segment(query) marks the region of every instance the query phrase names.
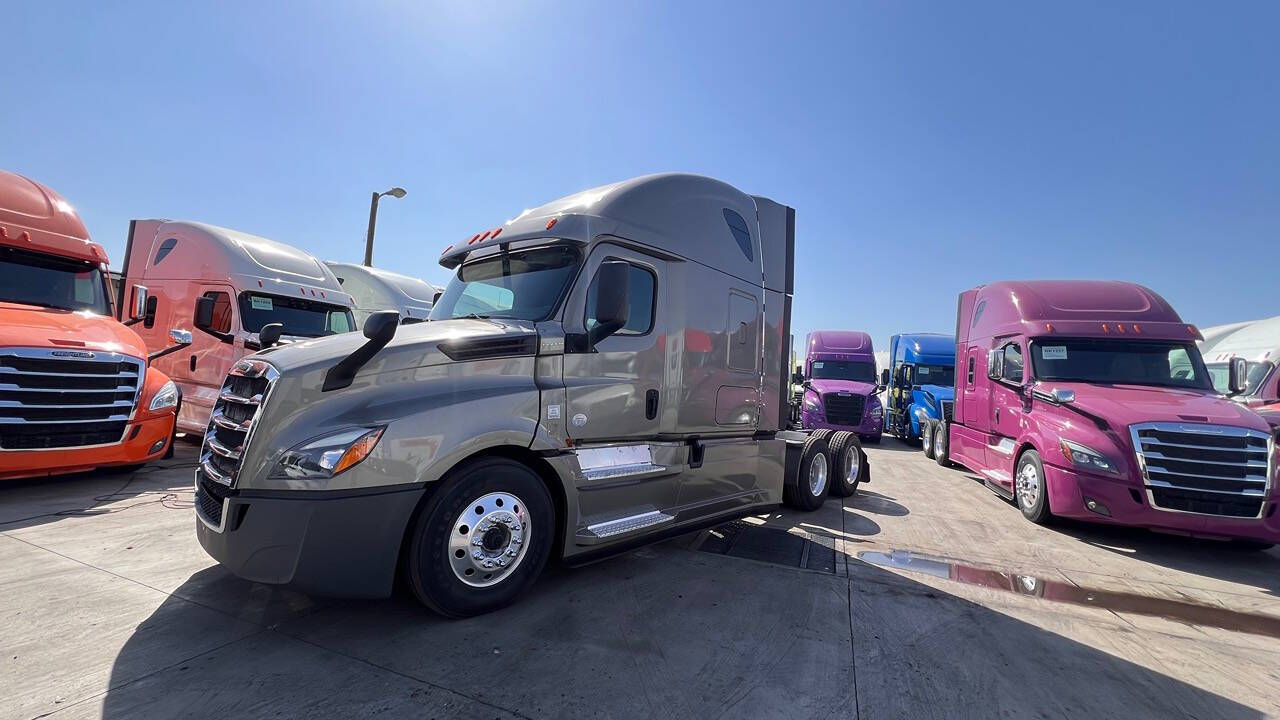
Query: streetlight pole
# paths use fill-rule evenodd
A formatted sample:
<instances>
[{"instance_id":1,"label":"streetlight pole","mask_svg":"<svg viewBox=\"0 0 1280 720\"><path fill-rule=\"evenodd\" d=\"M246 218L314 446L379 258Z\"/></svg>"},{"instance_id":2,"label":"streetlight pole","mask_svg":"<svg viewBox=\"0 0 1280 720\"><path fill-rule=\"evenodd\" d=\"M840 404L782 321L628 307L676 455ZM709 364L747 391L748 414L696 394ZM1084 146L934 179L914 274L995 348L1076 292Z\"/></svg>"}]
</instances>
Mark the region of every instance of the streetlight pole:
<instances>
[{"instance_id":1,"label":"streetlight pole","mask_svg":"<svg viewBox=\"0 0 1280 720\"><path fill-rule=\"evenodd\" d=\"M373 254L373 244L376 222L377 211L380 197L388 195L397 198L403 198L407 194L405 190L399 187L395 187L382 193L376 192L372 193L370 212L367 232L364 262L364 266L371 266Z\"/></svg>"}]
</instances>

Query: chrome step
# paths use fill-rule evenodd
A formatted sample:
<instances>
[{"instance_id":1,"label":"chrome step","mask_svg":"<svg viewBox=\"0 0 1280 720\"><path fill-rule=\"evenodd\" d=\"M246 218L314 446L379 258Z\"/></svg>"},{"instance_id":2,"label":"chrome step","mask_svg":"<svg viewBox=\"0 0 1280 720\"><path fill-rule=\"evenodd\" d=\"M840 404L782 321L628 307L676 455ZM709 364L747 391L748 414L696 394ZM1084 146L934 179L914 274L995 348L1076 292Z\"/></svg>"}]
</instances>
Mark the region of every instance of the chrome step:
<instances>
[{"instance_id":1,"label":"chrome step","mask_svg":"<svg viewBox=\"0 0 1280 720\"><path fill-rule=\"evenodd\" d=\"M587 526L586 530L597 538L603 539L629 533L673 521L675 517L657 510L652 510L646 512L604 522L597 523Z\"/></svg>"}]
</instances>

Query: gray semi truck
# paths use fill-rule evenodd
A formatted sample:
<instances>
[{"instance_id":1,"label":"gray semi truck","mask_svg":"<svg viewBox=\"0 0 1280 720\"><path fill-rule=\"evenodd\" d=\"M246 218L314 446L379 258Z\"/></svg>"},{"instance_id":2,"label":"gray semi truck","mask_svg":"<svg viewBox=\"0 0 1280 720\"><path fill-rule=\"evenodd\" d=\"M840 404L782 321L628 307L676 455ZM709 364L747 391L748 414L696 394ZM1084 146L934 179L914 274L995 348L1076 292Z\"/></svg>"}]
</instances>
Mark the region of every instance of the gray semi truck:
<instances>
[{"instance_id":1,"label":"gray semi truck","mask_svg":"<svg viewBox=\"0 0 1280 720\"><path fill-rule=\"evenodd\" d=\"M210 421L196 475L197 536L208 553L239 576L331 596L386 597L400 577L424 604L450 617L484 613L516 600L552 558L573 565L763 510L783 501L802 509L817 509L829 494L848 496L869 479L869 464L854 434L788 431L790 314L793 282L794 210L706 177L663 173L596 188L549 203L444 250L439 262L457 272L423 324L400 326L395 312L374 313L362 331L270 348L239 361L228 376Z\"/></svg>"}]
</instances>

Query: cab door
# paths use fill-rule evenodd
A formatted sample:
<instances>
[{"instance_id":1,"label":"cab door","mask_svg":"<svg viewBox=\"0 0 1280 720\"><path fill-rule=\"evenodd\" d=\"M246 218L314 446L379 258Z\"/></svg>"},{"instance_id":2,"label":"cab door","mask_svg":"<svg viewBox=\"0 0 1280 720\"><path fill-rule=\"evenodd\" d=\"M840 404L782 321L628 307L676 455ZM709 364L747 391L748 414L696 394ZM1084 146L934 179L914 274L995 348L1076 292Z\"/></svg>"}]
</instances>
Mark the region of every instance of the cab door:
<instances>
[{"instance_id":1,"label":"cab door","mask_svg":"<svg viewBox=\"0 0 1280 720\"><path fill-rule=\"evenodd\" d=\"M590 349L567 344L564 362L567 432L577 442L646 440L658 435L663 406L669 399L664 396L666 365L664 337L667 331L668 310L662 283L668 272L665 261L616 245L601 242L587 259L566 307L565 329L567 333L585 333L595 322L589 310L593 306L599 265L606 260L620 260L629 263L629 312L625 326Z\"/></svg>"},{"instance_id":2,"label":"cab door","mask_svg":"<svg viewBox=\"0 0 1280 720\"><path fill-rule=\"evenodd\" d=\"M997 346L992 350L998 354L999 377L991 382L991 437L987 446L987 466L999 471L999 478L992 478L1003 487L1012 490L1013 454L1024 419L1024 402L1023 387L1026 380L1025 349L1021 340L1014 338L997 339Z\"/></svg>"},{"instance_id":3,"label":"cab door","mask_svg":"<svg viewBox=\"0 0 1280 720\"><path fill-rule=\"evenodd\" d=\"M236 346L235 341L240 326L233 287L222 284L191 283L191 299L182 305L194 314L195 298L208 297L215 301L212 330L230 336L229 342L199 330L193 330L193 342L187 349L173 354L170 367L166 370L183 391L183 402L179 417L179 426L186 431L203 433L208 424L211 412L224 381L233 364L247 352L244 348ZM190 326L192 318L184 318L183 326Z\"/></svg>"}]
</instances>

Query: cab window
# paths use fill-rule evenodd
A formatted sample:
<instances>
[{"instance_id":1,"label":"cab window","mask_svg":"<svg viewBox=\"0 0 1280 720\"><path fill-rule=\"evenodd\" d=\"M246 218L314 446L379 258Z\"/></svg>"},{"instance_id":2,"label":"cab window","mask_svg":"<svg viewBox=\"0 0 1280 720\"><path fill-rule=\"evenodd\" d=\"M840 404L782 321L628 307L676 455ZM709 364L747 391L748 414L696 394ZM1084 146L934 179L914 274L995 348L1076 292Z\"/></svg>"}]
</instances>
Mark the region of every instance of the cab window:
<instances>
[{"instance_id":1,"label":"cab window","mask_svg":"<svg viewBox=\"0 0 1280 720\"><path fill-rule=\"evenodd\" d=\"M1003 350L1003 363L1001 375L1002 379L1008 382L1018 384L1022 383L1024 378L1024 366L1021 348L1018 343L1008 343Z\"/></svg>"}]
</instances>

